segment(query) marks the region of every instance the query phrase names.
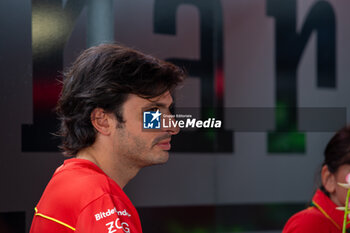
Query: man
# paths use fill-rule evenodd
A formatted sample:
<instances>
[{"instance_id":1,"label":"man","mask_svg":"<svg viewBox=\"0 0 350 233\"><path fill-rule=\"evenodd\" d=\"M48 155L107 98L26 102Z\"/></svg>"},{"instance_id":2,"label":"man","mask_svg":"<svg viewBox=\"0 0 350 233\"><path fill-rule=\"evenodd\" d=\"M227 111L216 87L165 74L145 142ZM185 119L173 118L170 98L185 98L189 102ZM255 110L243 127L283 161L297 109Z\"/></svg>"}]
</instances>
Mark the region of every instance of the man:
<instances>
[{"instance_id":1,"label":"man","mask_svg":"<svg viewBox=\"0 0 350 233\"><path fill-rule=\"evenodd\" d=\"M86 50L77 59L72 66L64 76L63 87L58 104L57 110L61 124L59 135L62 139L61 149L66 156L74 156L75 158L65 160L64 164L57 169L45 190L36 208L30 233L54 232L115 233L123 232L130 233L142 231L138 213L122 189L143 167L167 162L171 136L178 133L178 128L166 128L150 132L142 129L142 111L158 111L162 113L168 113L173 101L171 94L175 87L183 81L184 75L182 70L171 64L128 48L113 44L103 44Z\"/></svg>"}]
</instances>

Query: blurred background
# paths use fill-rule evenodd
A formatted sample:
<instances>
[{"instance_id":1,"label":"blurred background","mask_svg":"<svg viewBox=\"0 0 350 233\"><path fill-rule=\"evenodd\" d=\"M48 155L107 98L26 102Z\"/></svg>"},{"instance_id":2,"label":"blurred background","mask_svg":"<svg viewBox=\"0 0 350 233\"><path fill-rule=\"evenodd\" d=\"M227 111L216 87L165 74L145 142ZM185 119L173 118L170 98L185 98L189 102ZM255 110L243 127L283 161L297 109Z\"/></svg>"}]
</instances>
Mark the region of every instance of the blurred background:
<instances>
[{"instance_id":1,"label":"blurred background","mask_svg":"<svg viewBox=\"0 0 350 233\"><path fill-rule=\"evenodd\" d=\"M57 150L58 141L51 133L56 131L58 123L53 110L60 91L59 81L62 72L85 48L105 42L117 42L175 63L187 70L189 76L183 88L175 93L176 107L184 107L198 110L203 118L213 116L224 121L222 129L213 131L185 130L175 138L170 160L166 165L145 168L126 186L125 191L139 211L144 233L204 233L223 232L279 233L290 216L308 205L315 190L326 143L335 132L349 121L350 93L350 28L349 1L339 0L125 0L1 0L0 5L0 93L1 119L0 144L0 233L28 233L35 206L54 171L65 159Z\"/></svg>"}]
</instances>

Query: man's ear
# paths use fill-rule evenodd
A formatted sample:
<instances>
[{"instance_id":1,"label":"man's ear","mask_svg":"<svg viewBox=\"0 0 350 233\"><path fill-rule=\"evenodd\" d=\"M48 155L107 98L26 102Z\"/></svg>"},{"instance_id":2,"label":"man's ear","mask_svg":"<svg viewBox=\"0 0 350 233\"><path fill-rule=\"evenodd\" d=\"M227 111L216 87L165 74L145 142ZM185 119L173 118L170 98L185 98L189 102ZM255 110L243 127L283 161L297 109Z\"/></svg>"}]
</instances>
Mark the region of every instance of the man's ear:
<instances>
[{"instance_id":1,"label":"man's ear","mask_svg":"<svg viewBox=\"0 0 350 233\"><path fill-rule=\"evenodd\" d=\"M100 133L104 135L109 135L111 132L111 126L112 128L111 122L111 118L110 114L106 113L102 108L96 108L91 112L90 119L91 117L91 122L95 129Z\"/></svg>"},{"instance_id":2,"label":"man's ear","mask_svg":"<svg viewBox=\"0 0 350 233\"><path fill-rule=\"evenodd\" d=\"M335 191L337 184L334 174L330 172L327 165L324 165L322 168L321 173L321 177L322 183L327 192L332 193Z\"/></svg>"}]
</instances>

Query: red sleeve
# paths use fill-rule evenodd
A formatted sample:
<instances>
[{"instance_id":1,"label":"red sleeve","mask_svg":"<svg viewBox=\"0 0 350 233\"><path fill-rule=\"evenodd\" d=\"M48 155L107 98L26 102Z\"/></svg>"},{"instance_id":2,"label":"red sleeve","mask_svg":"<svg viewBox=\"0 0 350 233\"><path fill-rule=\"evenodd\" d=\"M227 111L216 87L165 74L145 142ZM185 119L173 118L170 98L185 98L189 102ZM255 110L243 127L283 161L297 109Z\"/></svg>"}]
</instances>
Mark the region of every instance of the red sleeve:
<instances>
[{"instance_id":1,"label":"red sleeve","mask_svg":"<svg viewBox=\"0 0 350 233\"><path fill-rule=\"evenodd\" d=\"M46 232L65 233L71 233L75 232L71 229L64 226L53 221L42 218L38 216L35 216L33 220L33 223L31 227L30 233L42 233Z\"/></svg>"},{"instance_id":2,"label":"red sleeve","mask_svg":"<svg viewBox=\"0 0 350 233\"><path fill-rule=\"evenodd\" d=\"M334 231L334 227L332 222L331 222L320 214L315 214L307 209L305 210L300 212L294 215L289 219L284 228L282 232L283 233L315 233L330 232Z\"/></svg>"},{"instance_id":3,"label":"red sleeve","mask_svg":"<svg viewBox=\"0 0 350 233\"><path fill-rule=\"evenodd\" d=\"M33 221L31 226L30 233L44 233L48 232L63 233L74 233L74 228L71 226L54 218L48 217L50 216L43 215L39 213L34 215Z\"/></svg>"},{"instance_id":4,"label":"red sleeve","mask_svg":"<svg viewBox=\"0 0 350 233\"><path fill-rule=\"evenodd\" d=\"M76 226L76 233L140 233L142 232L141 227L140 221L137 212L133 206L129 206L117 197L109 194L104 194L104 195L90 203L83 209L78 218Z\"/></svg>"}]
</instances>

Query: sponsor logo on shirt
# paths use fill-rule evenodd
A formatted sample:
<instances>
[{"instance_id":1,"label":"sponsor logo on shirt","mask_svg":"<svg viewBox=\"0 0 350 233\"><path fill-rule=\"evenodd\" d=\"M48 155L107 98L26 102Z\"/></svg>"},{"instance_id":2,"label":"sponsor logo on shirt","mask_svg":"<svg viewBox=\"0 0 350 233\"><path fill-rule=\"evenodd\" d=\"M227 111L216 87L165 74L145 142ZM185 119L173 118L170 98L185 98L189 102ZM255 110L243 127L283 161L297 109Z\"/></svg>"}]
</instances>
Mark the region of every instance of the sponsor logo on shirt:
<instances>
[{"instance_id":1,"label":"sponsor logo on shirt","mask_svg":"<svg viewBox=\"0 0 350 233\"><path fill-rule=\"evenodd\" d=\"M125 216L129 217L131 216L126 210L125 208L123 211L118 211L115 206L113 209L108 209L107 211L103 212L97 213L94 215L97 222L98 221L104 218L105 218L114 214L117 214L119 216Z\"/></svg>"},{"instance_id":2,"label":"sponsor logo on shirt","mask_svg":"<svg viewBox=\"0 0 350 233\"><path fill-rule=\"evenodd\" d=\"M113 233L117 231L118 229L122 229L124 233L131 233L129 226L129 224L125 222L121 222L119 218L118 218L114 221L112 221L106 224L108 231L108 233ZM120 232L119 230L118 232Z\"/></svg>"}]
</instances>

